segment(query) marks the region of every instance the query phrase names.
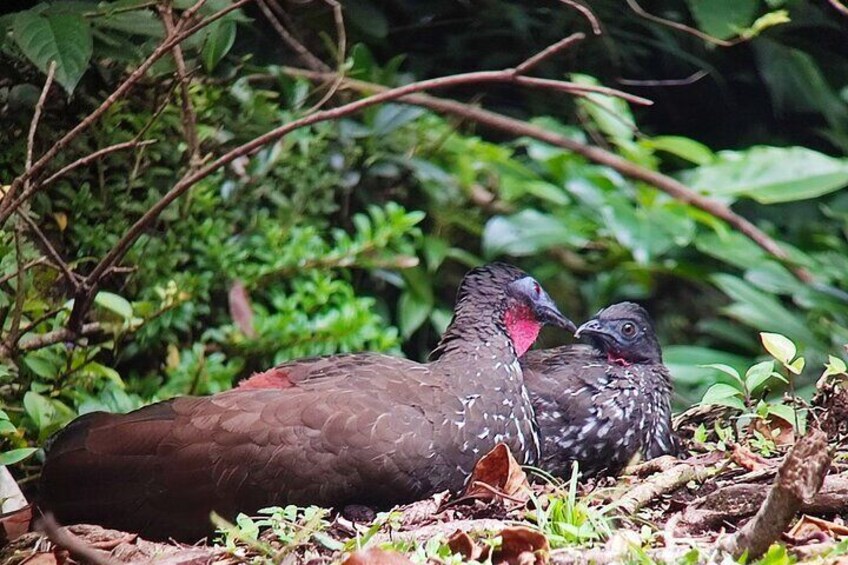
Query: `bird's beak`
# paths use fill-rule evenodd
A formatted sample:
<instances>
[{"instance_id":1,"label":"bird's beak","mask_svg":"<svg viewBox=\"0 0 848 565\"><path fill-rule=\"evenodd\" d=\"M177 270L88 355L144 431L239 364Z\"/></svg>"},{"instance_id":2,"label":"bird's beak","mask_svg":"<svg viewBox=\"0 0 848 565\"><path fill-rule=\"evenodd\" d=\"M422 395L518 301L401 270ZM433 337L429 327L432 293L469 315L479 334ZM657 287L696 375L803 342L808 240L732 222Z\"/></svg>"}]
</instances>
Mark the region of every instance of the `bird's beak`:
<instances>
[{"instance_id":1,"label":"bird's beak","mask_svg":"<svg viewBox=\"0 0 848 565\"><path fill-rule=\"evenodd\" d=\"M573 333L577 329L575 324L561 313L556 306L553 301L549 296L545 295L536 303L535 313L538 321L544 324L549 324L566 330Z\"/></svg>"},{"instance_id":2,"label":"bird's beak","mask_svg":"<svg viewBox=\"0 0 848 565\"><path fill-rule=\"evenodd\" d=\"M574 336L578 338L582 337L583 334L598 335L607 335L608 331L604 327L597 319L591 319L583 324L574 332Z\"/></svg>"}]
</instances>

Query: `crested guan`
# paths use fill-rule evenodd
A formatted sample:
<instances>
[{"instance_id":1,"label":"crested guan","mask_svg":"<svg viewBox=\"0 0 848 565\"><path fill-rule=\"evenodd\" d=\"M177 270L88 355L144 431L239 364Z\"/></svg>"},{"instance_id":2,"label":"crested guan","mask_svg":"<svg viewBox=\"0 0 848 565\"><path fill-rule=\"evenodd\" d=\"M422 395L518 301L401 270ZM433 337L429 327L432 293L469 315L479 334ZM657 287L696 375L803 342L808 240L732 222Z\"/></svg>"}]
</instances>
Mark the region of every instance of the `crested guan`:
<instances>
[{"instance_id":1,"label":"crested guan","mask_svg":"<svg viewBox=\"0 0 848 565\"><path fill-rule=\"evenodd\" d=\"M522 360L525 382L534 407L542 443L541 469L558 476L570 476L572 462L577 461L584 476L618 473L637 456L647 459L678 452L677 441L672 434L670 420L671 381L669 372L662 362L662 353L648 313L638 304L624 302L607 307L579 328L575 335L587 337L594 346L574 345L529 352Z\"/></svg>"},{"instance_id":2,"label":"crested guan","mask_svg":"<svg viewBox=\"0 0 848 565\"><path fill-rule=\"evenodd\" d=\"M453 319L427 365L375 353L340 355L296 361L276 368L276 373L309 374L309 378L286 390L243 388L207 397L182 397L151 405L124 415L93 413L76 419L50 441L41 480L42 507L53 512L61 523L87 522L138 533L150 538L198 539L211 531L209 515L213 510L228 518L268 506L289 504L337 506L359 504L385 507L461 486L478 457L504 441L520 462L533 464L538 460L540 446L518 359L533 343L544 323L572 330L576 327L560 313L538 282L516 267L497 263L471 270L460 284Z\"/></svg>"}]
</instances>

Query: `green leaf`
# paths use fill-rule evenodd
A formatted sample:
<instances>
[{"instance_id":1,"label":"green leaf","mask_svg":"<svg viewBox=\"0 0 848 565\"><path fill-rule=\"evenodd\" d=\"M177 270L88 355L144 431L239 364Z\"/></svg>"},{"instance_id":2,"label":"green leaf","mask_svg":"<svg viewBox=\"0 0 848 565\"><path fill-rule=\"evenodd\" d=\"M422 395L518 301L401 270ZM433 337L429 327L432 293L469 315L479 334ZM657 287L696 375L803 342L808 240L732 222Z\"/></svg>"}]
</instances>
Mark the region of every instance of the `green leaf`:
<instances>
[{"instance_id":1,"label":"green leaf","mask_svg":"<svg viewBox=\"0 0 848 565\"><path fill-rule=\"evenodd\" d=\"M742 400L742 392L731 385L723 383L716 383L708 389L701 400L701 404L706 405L723 405L744 410L745 406Z\"/></svg>"},{"instance_id":2,"label":"green leaf","mask_svg":"<svg viewBox=\"0 0 848 565\"><path fill-rule=\"evenodd\" d=\"M133 308L129 301L119 295L105 291L99 291L94 300L96 304L116 314L126 320L130 320L133 316Z\"/></svg>"},{"instance_id":3,"label":"green leaf","mask_svg":"<svg viewBox=\"0 0 848 565\"><path fill-rule=\"evenodd\" d=\"M767 414L773 415L782 419L794 426L796 418L795 419L796 414L794 408L788 404L769 404Z\"/></svg>"},{"instance_id":4,"label":"green leaf","mask_svg":"<svg viewBox=\"0 0 848 565\"><path fill-rule=\"evenodd\" d=\"M792 373L798 376L802 372L805 366L806 361L803 357L799 357L785 367Z\"/></svg>"},{"instance_id":5,"label":"green leaf","mask_svg":"<svg viewBox=\"0 0 848 565\"><path fill-rule=\"evenodd\" d=\"M723 364L718 363L716 364L707 364L702 366L705 368L710 368L715 369L730 376L736 380L741 384L742 383L742 379L738 371L734 368L730 366Z\"/></svg>"},{"instance_id":6,"label":"green leaf","mask_svg":"<svg viewBox=\"0 0 848 565\"><path fill-rule=\"evenodd\" d=\"M691 162L700 165L707 165L715 160L715 154L706 145L691 139L680 136L659 136L645 139L641 143L652 149L657 150L664 151Z\"/></svg>"},{"instance_id":7,"label":"green leaf","mask_svg":"<svg viewBox=\"0 0 848 565\"><path fill-rule=\"evenodd\" d=\"M782 304L772 296L756 289L737 277L725 274L717 274L711 278L722 291L732 298L736 302L724 309L725 313L737 320L760 331L781 331L792 337L796 341L811 344L816 343L816 338L810 331L805 321L785 308Z\"/></svg>"},{"instance_id":8,"label":"green leaf","mask_svg":"<svg viewBox=\"0 0 848 565\"><path fill-rule=\"evenodd\" d=\"M484 229L482 241L483 252L488 258L503 254L518 256L533 255L550 248L562 245L577 247L584 245L586 240L578 235L563 221L554 217L532 209L525 209L511 216L495 216L488 221Z\"/></svg>"},{"instance_id":9,"label":"green leaf","mask_svg":"<svg viewBox=\"0 0 848 565\"><path fill-rule=\"evenodd\" d=\"M788 365L795 357L797 349L794 343L788 338L783 335L775 333L761 332L760 337L763 344L768 353L784 365Z\"/></svg>"},{"instance_id":10,"label":"green leaf","mask_svg":"<svg viewBox=\"0 0 848 565\"><path fill-rule=\"evenodd\" d=\"M746 373L745 380L746 386L750 394L755 394L760 387L771 377L774 372L774 361L769 360L751 366Z\"/></svg>"},{"instance_id":11,"label":"green leaf","mask_svg":"<svg viewBox=\"0 0 848 565\"><path fill-rule=\"evenodd\" d=\"M36 452L37 448L30 447L24 448L14 449L6 452L0 453L0 466L8 466L17 463L26 459Z\"/></svg>"},{"instance_id":12,"label":"green leaf","mask_svg":"<svg viewBox=\"0 0 848 565\"><path fill-rule=\"evenodd\" d=\"M673 376L674 382L689 385L699 385L706 382L710 382L710 377L714 374L713 369L705 365L711 362L717 361L726 366L743 368L749 362L743 357L722 351L698 346L685 346L673 345L664 348L663 355L664 361Z\"/></svg>"},{"instance_id":13,"label":"green leaf","mask_svg":"<svg viewBox=\"0 0 848 565\"><path fill-rule=\"evenodd\" d=\"M724 151L719 153L717 162L686 172L683 180L693 188L712 196L744 196L765 204L769 204L809 199L835 191L848 185L848 159L839 159L802 147L776 147L759 146L743 151Z\"/></svg>"},{"instance_id":14,"label":"green leaf","mask_svg":"<svg viewBox=\"0 0 848 565\"><path fill-rule=\"evenodd\" d=\"M23 54L38 68L46 74L52 61L56 62L55 78L69 94L73 92L89 63L93 50L93 42L89 25L81 15L70 13L57 13L45 14L37 13L32 10L18 12L13 23L12 34Z\"/></svg>"},{"instance_id":15,"label":"green leaf","mask_svg":"<svg viewBox=\"0 0 848 565\"><path fill-rule=\"evenodd\" d=\"M40 394L29 390L24 396L23 403L25 411L33 421L36 427L40 430L44 429L51 424L55 411L54 407L48 399Z\"/></svg>"},{"instance_id":16,"label":"green leaf","mask_svg":"<svg viewBox=\"0 0 848 565\"><path fill-rule=\"evenodd\" d=\"M417 119L427 112L423 109L418 107L400 104L385 104L380 107L375 116L373 126L372 124L373 135L378 136L384 136Z\"/></svg>"},{"instance_id":17,"label":"green leaf","mask_svg":"<svg viewBox=\"0 0 848 565\"><path fill-rule=\"evenodd\" d=\"M738 34L742 28L747 28L752 22L757 12L759 0L686 0L689 8L699 28L706 33L719 39L727 39Z\"/></svg>"},{"instance_id":18,"label":"green leaf","mask_svg":"<svg viewBox=\"0 0 848 565\"><path fill-rule=\"evenodd\" d=\"M8 435L16 433L17 429L15 425L11 423L8 419L0 419L0 434L4 435Z\"/></svg>"},{"instance_id":19,"label":"green leaf","mask_svg":"<svg viewBox=\"0 0 848 565\"><path fill-rule=\"evenodd\" d=\"M207 35L201 53L203 65L207 72L212 72L215 68L231 49L234 43L236 35L236 21L224 18L209 25L207 29Z\"/></svg>"},{"instance_id":20,"label":"green leaf","mask_svg":"<svg viewBox=\"0 0 848 565\"><path fill-rule=\"evenodd\" d=\"M399 327L404 338L408 338L428 319L429 315L433 308L433 302L412 292L404 292L399 299L398 310L398 321Z\"/></svg>"},{"instance_id":21,"label":"green leaf","mask_svg":"<svg viewBox=\"0 0 848 565\"><path fill-rule=\"evenodd\" d=\"M829 354L828 358L828 362L825 366L825 370L823 373L822 378L834 375L845 374L848 369L844 360Z\"/></svg>"},{"instance_id":22,"label":"green leaf","mask_svg":"<svg viewBox=\"0 0 848 565\"><path fill-rule=\"evenodd\" d=\"M634 139L636 129L633 115L627 102L619 98L594 93L590 93L576 99L577 105L586 113L602 132L613 140L620 143L629 142ZM596 78L583 74L575 73L571 75L571 80L576 84L592 86L600 86L600 82Z\"/></svg>"}]
</instances>

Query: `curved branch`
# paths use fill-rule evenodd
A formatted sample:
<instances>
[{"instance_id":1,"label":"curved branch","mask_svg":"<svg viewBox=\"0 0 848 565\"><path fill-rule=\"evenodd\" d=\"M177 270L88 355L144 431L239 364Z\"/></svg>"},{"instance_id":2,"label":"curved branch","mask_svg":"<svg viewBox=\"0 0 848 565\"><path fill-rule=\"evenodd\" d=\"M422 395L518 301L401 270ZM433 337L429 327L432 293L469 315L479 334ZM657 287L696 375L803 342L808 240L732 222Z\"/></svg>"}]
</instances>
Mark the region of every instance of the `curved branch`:
<instances>
[{"instance_id":1,"label":"curved branch","mask_svg":"<svg viewBox=\"0 0 848 565\"><path fill-rule=\"evenodd\" d=\"M523 121L463 103L422 94L412 94L402 98L403 102L428 108L437 112L456 115L517 136L527 136L572 151L596 163L608 166L629 178L646 182L685 204L689 204L725 221L778 260L789 264L789 256L776 241L748 220L734 212L729 206L698 193L673 178L635 164L615 154L600 148L587 145ZM387 87L367 82L347 79L345 85L357 91L366 93L386 91ZM322 73L284 67L284 71L292 75L322 80ZM790 265L791 272L802 282L813 283L812 275L803 268Z\"/></svg>"}]
</instances>

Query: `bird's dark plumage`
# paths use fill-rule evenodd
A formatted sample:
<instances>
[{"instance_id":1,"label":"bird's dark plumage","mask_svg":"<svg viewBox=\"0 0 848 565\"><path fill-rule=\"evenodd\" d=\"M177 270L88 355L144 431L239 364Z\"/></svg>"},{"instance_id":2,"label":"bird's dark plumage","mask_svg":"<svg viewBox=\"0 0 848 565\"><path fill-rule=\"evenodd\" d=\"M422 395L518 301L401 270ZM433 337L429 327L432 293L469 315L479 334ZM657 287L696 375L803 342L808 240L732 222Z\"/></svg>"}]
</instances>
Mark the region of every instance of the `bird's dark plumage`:
<instances>
[{"instance_id":1,"label":"bird's dark plumage","mask_svg":"<svg viewBox=\"0 0 848 565\"><path fill-rule=\"evenodd\" d=\"M604 309L578 329L577 336L587 338L594 346L574 345L530 352L522 359L525 381L534 407L543 445L540 468L559 476L568 476L575 460L584 475L616 474L637 456L647 459L677 452L676 441L672 434L670 420L671 381L669 372L662 362L662 353L648 314L641 306L624 302Z\"/></svg>"},{"instance_id":2,"label":"bird's dark plumage","mask_svg":"<svg viewBox=\"0 0 848 565\"><path fill-rule=\"evenodd\" d=\"M383 507L448 489L459 489L477 458L502 441L522 463L536 463L540 447L518 360L545 322L574 330L534 279L512 266L496 264L472 270L462 282L452 322L435 352L435 360L428 364L372 353L341 355L296 361L263 373L263 378L298 385L269 388L249 386L209 397L184 397L152 405L125 415L91 414L75 420L50 443L42 476L43 504L63 523L92 522L157 538L197 539L210 531L209 513L213 510L231 519L238 511L253 512L265 506L291 504L337 506L356 503Z\"/></svg>"}]
</instances>

